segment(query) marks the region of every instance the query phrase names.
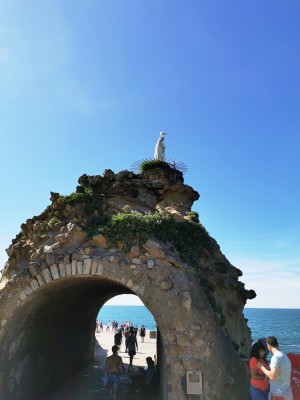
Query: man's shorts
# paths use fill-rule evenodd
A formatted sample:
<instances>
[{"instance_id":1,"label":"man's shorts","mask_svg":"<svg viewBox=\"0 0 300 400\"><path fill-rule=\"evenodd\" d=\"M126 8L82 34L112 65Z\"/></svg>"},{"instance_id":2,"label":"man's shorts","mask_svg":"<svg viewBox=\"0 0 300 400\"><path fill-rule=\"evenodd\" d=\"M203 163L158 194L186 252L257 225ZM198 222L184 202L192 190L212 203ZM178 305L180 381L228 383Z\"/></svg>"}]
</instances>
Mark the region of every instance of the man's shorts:
<instances>
[{"instance_id":1,"label":"man's shorts","mask_svg":"<svg viewBox=\"0 0 300 400\"><path fill-rule=\"evenodd\" d=\"M115 389L117 389L119 384L119 373L112 372L108 372L108 383Z\"/></svg>"}]
</instances>

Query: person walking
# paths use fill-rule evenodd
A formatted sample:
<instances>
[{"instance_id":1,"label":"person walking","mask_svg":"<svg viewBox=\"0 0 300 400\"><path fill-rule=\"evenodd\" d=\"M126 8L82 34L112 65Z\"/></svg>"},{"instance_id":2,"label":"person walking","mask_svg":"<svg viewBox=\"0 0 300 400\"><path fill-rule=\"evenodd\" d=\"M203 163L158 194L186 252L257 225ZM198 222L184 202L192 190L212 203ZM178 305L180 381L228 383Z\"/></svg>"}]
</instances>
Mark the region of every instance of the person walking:
<instances>
[{"instance_id":1,"label":"person walking","mask_svg":"<svg viewBox=\"0 0 300 400\"><path fill-rule=\"evenodd\" d=\"M269 369L267 361L265 357L266 349L263 343L257 342L252 347L250 354L249 362L250 374L250 387L249 389L251 400L269 400L269 381L263 371L258 367L259 361L265 368Z\"/></svg>"},{"instance_id":2,"label":"person walking","mask_svg":"<svg viewBox=\"0 0 300 400\"><path fill-rule=\"evenodd\" d=\"M130 359L130 363L128 368L128 372L131 369L133 369L133 365L132 364L134 355L136 354L136 350L138 350L138 346L136 336L134 333L134 329L130 331L130 335L128 338L126 342L126 351L128 350L129 357Z\"/></svg>"},{"instance_id":3,"label":"person walking","mask_svg":"<svg viewBox=\"0 0 300 400\"><path fill-rule=\"evenodd\" d=\"M118 350L120 350L121 345L122 341L122 334L121 327L114 336L114 340L115 346L116 344L118 346Z\"/></svg>"},{"instance_id":4,"label":"person walking","mask_svg":"<svg viewBox=\"0 0 300 400\"><path fill-rule=\"evenodd\" d=\"M290 384L291 378L291 363L287 355L281 351L280 351L277 339L273 336L269 336L266 340L267 348L272 353L272 357L270 363L270 371L260 362L257 363L257 365L270 380L270 391L271 399L277 396L281 396L285 400L293 400L293 397Z\"/></svg>"},{"instance_id":5,"label":"person walking","mask_svg":"<svg viewBox=\"0 0 300 400\"><path fill-rule=\"evenodd\" d=\"M118 354L118 346L114 345L112 349L113 354L111 356L107 357L105 373L107 375L108 383L110 386L110 394L111 400L116 400L117 396L117 392L119 384L119 375L120 369L121 367L123 371L125 371L125 367L124 367L122 359Z\"/></svg>"},{"instance_id":6,"label":"person walking","mask_svg":"<svg viewBox=\"0 0 300 400\"><path fill-rule=\"evenodd\" d=\"M146 335L146 329L144 325L142 325L140 329L141 342L144 342L144 339Z\"/></svg>"}]
</instances>

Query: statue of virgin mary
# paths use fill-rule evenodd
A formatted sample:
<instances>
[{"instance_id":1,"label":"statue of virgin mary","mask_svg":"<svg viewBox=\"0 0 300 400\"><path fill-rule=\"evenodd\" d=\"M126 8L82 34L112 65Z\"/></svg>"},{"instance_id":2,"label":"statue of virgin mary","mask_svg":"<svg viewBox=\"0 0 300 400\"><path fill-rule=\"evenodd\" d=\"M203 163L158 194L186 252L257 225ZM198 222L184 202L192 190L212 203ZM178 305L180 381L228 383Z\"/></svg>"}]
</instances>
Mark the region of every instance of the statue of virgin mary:
<instances>
[{"instance_id":1,"label":"statue of virgin mary","mask_svg":"<svg viewBox=\"0 0 300 400\"><path fill-rule=\"evenodd\" d=\"M165 161L165 150L164 137L166 134L166 132L160 132L160 136L156 144L154 154L154 159L157 160Z\"/></svg>"}]
</instances>

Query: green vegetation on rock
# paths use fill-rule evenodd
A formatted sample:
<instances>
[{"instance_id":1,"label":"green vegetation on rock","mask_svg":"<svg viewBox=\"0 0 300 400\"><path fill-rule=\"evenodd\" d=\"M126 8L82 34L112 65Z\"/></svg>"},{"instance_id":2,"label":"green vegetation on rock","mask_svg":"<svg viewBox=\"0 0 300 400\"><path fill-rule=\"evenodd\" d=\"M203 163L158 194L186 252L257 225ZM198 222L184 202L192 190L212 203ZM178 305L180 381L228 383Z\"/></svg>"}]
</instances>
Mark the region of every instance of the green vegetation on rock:
<instances>
[{"instance_id":1,"label":"green vegetation on rock","mask_svg":"<svg viewBox=\"0 0 300 400\"><path fill-rule=\"evenodd\" d=\"M125 251L128 251L133 245L138 244L145 243L149 238L154 237L165 243L170 243L179 252L182 259L191 265L198 269L200 262L200 258L204 248L209 251L214 246L214 242L201 224L197 224L190 221L176 221L173 216L165 216L157 213L152 215L124 214L108 217L94 219L89 228L89 234L92 235L99 233L103 234L114 245L121 243Z\"/></svg>"},{"instance_id":2,"label":"green vegetation on rock","mask_svg":"<svg viewBox=\"0 0 300 400\"><path fill-rule=\"evenodd\" d=\"M159 169L168 170L171 168L169 164L167 162L160 160L151 160L147 161L144 161L140 166L140 170L141 172L145 172L153 170L159 168Z\"/></svg>"},{"instance_id":3,"label":"green vegetation on rock","mask_svg":"<svg viewBox=\"0 0 300 400\"><path fill-rule=\"evenodd\" d=\"M97 195L93 192L91 188L87 188L83 190L85 191L83 192L78 192L69 194L71 195L64 196L60 196L59 200L62 204L74 206L78 204L84 204L85 210L87 213L91 213L95 210L99 209L101 207L102 203L102 199L101 195Z\"/></svg>"},{"instance_id":4,"label":"green vegetation on rock","mask_svg":"<svg viewBox=\"0 0 300 400\"><path fill-rule=\"evenodd\" d=\"M187 215L190 221L197 223L199 223L199 214L197 212L193 211L189 212L188 211Z\"/></svg>"}]
</instances>

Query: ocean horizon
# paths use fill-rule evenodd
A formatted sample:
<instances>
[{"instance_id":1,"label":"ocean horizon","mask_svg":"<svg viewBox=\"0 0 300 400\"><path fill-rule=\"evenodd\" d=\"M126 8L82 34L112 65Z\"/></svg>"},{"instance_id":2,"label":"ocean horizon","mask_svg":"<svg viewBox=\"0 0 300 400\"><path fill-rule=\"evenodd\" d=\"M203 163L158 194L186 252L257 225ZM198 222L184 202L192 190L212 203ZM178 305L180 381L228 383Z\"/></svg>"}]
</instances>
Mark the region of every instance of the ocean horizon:
<instances>
[{"instance_id":1,"label":"ocean horizon","mask_svg":"<svg viewBox=\"0 0 300 400\"><path fill-rule=\"evenodd\" d=\"M285 352L300 353L300 309L292 308L258 308L246 307L243 313L247 321L248 326L251 331L251 335L253 343L260 339L269 336L275 336L278 340L280 348ZM144 324L147 330L156 330L156 322L150 311L143 305L104 305L99 311L97 319L102 321L105 326L108 322L117 321L119 325L124 321L130 321L134 326L137 325L139 327Z\"/></svg>"}]
</instances>

